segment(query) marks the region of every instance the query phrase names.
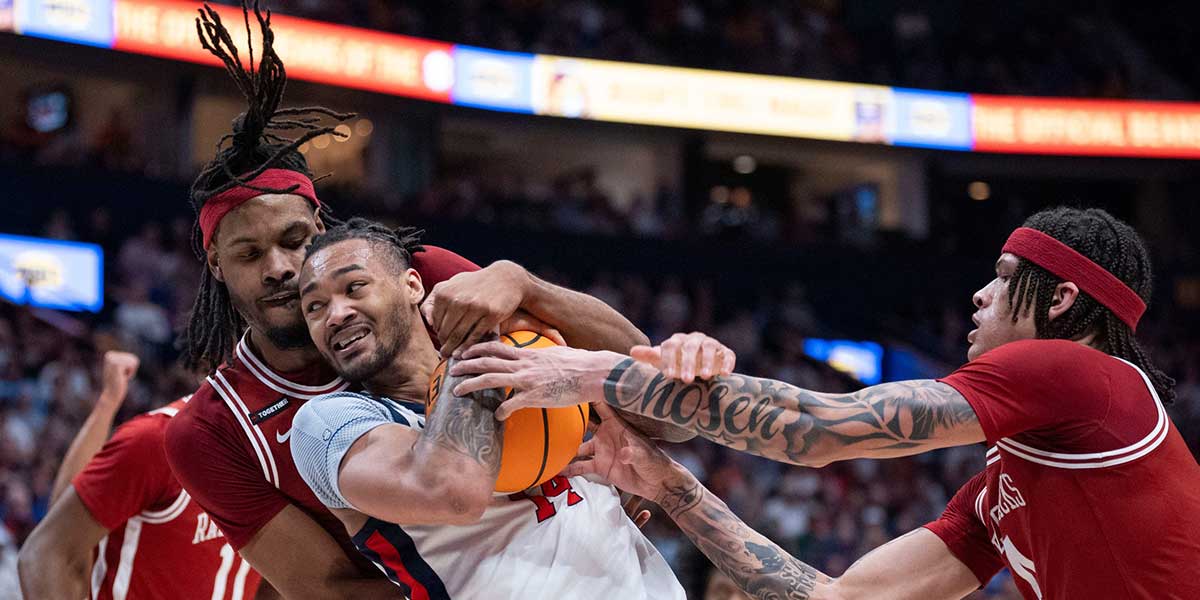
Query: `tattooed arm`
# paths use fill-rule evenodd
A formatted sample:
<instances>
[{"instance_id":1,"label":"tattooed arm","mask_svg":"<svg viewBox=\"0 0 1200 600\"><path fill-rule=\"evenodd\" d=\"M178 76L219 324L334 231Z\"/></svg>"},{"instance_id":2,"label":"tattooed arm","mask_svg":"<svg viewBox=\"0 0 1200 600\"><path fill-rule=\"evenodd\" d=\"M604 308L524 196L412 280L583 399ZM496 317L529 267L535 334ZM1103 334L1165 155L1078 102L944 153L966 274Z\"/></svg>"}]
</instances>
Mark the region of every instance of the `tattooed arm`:
<instances>
[{"instance_id":1,"label":"tattooed arm","mask_svg":"<svg viewBox=\"0 0 1200 600\"><path fill-rule=\"evenodd\" d=\"M374 427L357 439L340 463L337 483L347 503L359 512L391 522L406 524L463 524L478 521L492 494L500 464L503 429L494 417L494 410L503 397L496 389L459 398L450 391L457 380L446 377L441 386L437 401L429 413L423 431L391 423Z\"/></svg>"},{"instance_id":2,"label":"tattooed arm","mask_svg":"<svg viewBox=\"0 0 1200 600\"><path fill-rule=\"evenodd\" d=\"M906 600L946 600L962 598L980 585L971 570L951 554L943 542L930 531L921 528L884 545L860 559L839 578L831 578L785 552L780 547L745 524L691 474L650 441L630 428L606 405L596 405L603 419L594 437L580 447L581 457L564 471L565 475L594 474L634 493L654 499L692 541L719 568L753 599L817 600L822 599L851 600L884 598Z\"/></svg>"},{"instance_id":3,"label":"tattooed arm","mask_svg":"<svg viewBox=\"0 0 1200 600\"><path fill-rule=\"evenodd\" d=\"M875 385L853 393L835 394L810 391L778 381L735 374L705 382L684 383L667 378L657 370L627 358L619 363L604 381L603 396L614 407L692 428L700 435L729 447L784 462L813 466L850 458L887 458L921 453L932 449L983 441L984 436L972 409L956 389L929 379Z\"/></svg>"},{"instance_id":4,"label":"tattooed arm","mask_svg":"<svg viewBox=\"0 0 1200 600\"><path fill-rule=\"evenodd\" d=\"M817 393L774 380L736 374L688 384L669 378L655 368L613 353L554 348L532 352L496 344L482 344L468 350L454 370L455 375L482 374L457 387L458 393L498 386L513 387L517 392L496 411L501 420L516 409L533 406L565 406L584 401L604 401L619 410L671 423L732 448L787 463L816 466L851 458L884 458L916 454L937 448L981 442L985 436L971 407L954 388L929 379L883 384L846 394Z\"/></svg>"}]
</instances>

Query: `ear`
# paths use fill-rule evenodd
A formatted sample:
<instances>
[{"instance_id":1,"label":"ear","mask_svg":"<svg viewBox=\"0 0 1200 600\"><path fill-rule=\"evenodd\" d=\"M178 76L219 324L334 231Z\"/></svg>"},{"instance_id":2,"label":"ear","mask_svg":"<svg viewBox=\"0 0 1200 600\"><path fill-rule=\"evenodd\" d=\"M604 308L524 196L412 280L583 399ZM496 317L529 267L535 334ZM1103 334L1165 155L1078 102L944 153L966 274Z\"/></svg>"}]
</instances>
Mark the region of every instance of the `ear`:
<instances>
[{"instance_id":1,"label":"ear","mask_svg":"<svg viewBox=\"0 0 1200 600\"><path fill-rule=\"evenodd\" d=\"M1075 283L1069 282L1065 282L1057 285L1053 294L1048 312L1048 320L1051 321L1068 311L1074 304L1079 294L1079 290Z\"/></svg>"},{"instance_id":2,"label":"ear","mask_svg":"<svg viewBox=\"0 0 1200 600\"><path fill-rule=\"evenodd\" d=\"M417 305L421 303L425 296L425 289L419 272L412 268L408 268L404 275L404 281L406 290L413 305Z\"/></svg>"},{"instance_id":3,"label":"ear","mask_svg":"<svg viewBox=\"0 0 1200 600\"><path fill-rule=\"evenodd\" d=\"M225 283L219 262L219 259L216 251L210 247L206 255L206 265L214 278L221 283Z\"/></svg>"},{"instance_id":4,"label":"ear","mask_svg":"<svg viewBox=\"0 0 1200 600\"><path fill-rule=\"evenodd\" d=\"M318 234L326 232L326 227L321 217L321 211L319 206L314 209L313 215L315 227Z\"/></svg>"}]
</instances>

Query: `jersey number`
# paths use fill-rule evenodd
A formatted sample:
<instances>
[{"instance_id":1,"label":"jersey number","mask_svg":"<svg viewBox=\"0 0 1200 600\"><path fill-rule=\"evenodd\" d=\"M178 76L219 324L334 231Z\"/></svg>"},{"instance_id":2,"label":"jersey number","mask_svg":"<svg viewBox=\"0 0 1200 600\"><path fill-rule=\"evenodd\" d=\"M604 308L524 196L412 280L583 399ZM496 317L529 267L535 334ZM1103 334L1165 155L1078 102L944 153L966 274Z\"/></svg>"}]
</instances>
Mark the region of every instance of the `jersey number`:
<instances>
[{"instance_id":1,"label":"jersey number","mask_svg":"<svg viewBox=\"0 0 1200 600\"><path fill-rule=\"evenodd\" d=\"M1022 554L1016 547L1008 536L1005 536L1002 541L1002 550L1012 571L1015 576L1019 577L1026 582L1036 595L1039 600L1043 597L1036 579L1036 569L1033 561Z\"/></svg>"},{"instance_id":2,"label":"jersey number","mask_svg":"<svg viewBox=\"0 0 1200 600\"><path fill-rule=\"evenodd\" d=\"M537 522L541 523L555 516L556 509L549 499L567 493L567 506L573 506L583 501L583 497L573 489L569 480L562 476L556 476L540 485L542 495L531 495L524 491L509 495L510 500L527 499L535 504Z\"/></svg>"},{"instance_id":3,"label":"jersey number","mask_svg":"<svg viewBox=\"0 0 1200 600\"><path fill-rule=\"evenodd\" d=\"M222 562L215 576L212 596L212 600L225 600L229 575L234 563L240 560L241 564L235 575L230 600L243 600L246 578L250 570L250 564L240 557L229 544L224 544L220 551Z\"/></svg>"}]
</instances>

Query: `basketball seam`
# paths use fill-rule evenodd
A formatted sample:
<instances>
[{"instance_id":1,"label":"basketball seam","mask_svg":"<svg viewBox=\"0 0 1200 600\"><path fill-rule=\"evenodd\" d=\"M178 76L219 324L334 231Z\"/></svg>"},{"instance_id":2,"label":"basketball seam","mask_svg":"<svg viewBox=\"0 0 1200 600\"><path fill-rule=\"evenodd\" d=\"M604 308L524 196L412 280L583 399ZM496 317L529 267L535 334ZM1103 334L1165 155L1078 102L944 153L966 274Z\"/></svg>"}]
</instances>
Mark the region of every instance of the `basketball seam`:
<instances>
[{"instance_id":1,"label":"basketball seam","mask_svg":"<svg viewBox=\"0 0 1200 600\"><path fill-rule=\"evenodd\" d=\"M533 483L526 487L532 487L538 484L541 480L547 464L550 443L549 436L548 411L543 407L541 410L542 418L544 439L543 450L543 454L540 467L534 479Z\"/></svg>"}]
</instances>

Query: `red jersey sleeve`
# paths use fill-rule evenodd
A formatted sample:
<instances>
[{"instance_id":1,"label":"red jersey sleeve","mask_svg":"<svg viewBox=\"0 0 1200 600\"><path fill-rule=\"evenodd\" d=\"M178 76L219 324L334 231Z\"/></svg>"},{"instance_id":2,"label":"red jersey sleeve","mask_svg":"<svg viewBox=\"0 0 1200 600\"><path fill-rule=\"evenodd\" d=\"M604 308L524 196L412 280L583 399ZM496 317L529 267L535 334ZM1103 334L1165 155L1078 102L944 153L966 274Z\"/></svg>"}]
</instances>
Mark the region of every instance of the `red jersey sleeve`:
<instances>
[{"instance_id":1,"label":"red jersey sleeve","mask_svg":"<svg viewBox=\"0 0 1200 600\"><path fill-rule=\"evenodd\" d=\"M986 528L976 512L976 505L985 489L986 483L985 473L981 472L962 486L948 504L940 518L923 526L940 538L954 556L970 569L982 586L987 584L1004 566L1003 559L989 540L989 535Z\"/></svg>"},{"instance_id":2,"label":"red jersey sleeve","mask_svg":"<svg viewBox=\"0 0 1200 600\"><path fill-rule=\"evenodd\" d=\"M164 445L168 462L179 482L217 524L234 550L240 550L264 526L289 503L288 499L264 477L260 466L238 444L242 434L232 422L227 426L198 418L192 405L172 419L166 431ZM215 393L208 383L195 394L190 404L194 405L212 398L204 398Z\"/></svg>"},{"instance_id":3,"label":"red jersey sleeve","mask_svg":"<svg viewBox=\"0 0 1200 600\"><path fill-rule=\"evenodd\" d=\"M1024 432L1053 429L1065 444L1098 427L1108 413L1111 395L1106 366L1107 355L1078 343L1064 340L1024 340L1005 344L982 355L940 381L954 387L973 408L989 443Z\"/></svg>"},{"instance_id":4,"label":"red jersey sleeve","mask_svg":"<svg viewBox=\"0 0 1200 600\"><path fill-rule=\"evenodd\" d=\"M173 478L163 451L163 416L144 415L136 418L119 427L111 438L72 481L75 492L96 521L109 530L115 529L140 512L161 507L174 500L179 488Z\"/></svg>"},{"instance_id":5,"label":"red jersey sleeve","mask_svg":"<svg viewBox=\"0 0 1200 600\"><path fill-rule=\"evenodd\" d=\"M481 267L454 252L435 246L426 245L424 252L418 252L412 255L412 267L420 273L427 294L437 284L448 279L461 272L479 271Z\"/></svg>"}]
</instances>

